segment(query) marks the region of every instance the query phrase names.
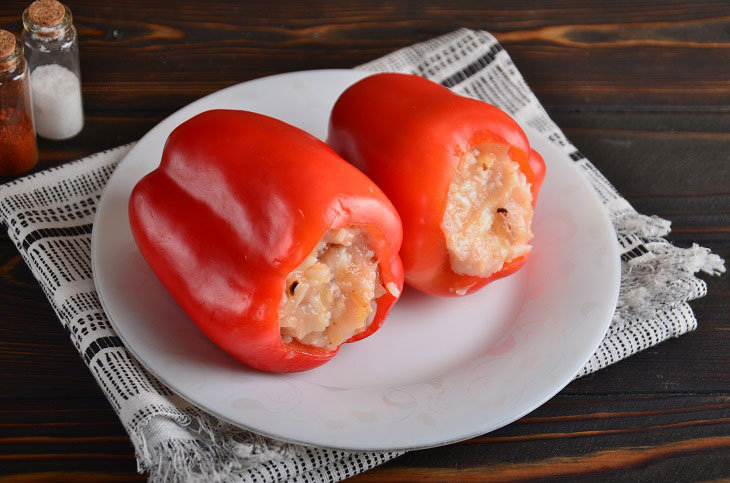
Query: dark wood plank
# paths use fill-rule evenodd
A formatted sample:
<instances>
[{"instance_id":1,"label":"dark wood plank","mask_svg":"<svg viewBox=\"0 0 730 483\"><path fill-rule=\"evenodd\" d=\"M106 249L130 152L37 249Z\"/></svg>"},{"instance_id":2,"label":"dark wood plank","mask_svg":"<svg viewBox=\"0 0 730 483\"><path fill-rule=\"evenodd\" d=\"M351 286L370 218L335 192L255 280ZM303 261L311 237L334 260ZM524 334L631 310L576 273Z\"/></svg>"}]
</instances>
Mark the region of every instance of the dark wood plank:
<instances>
[{"instance_id":1,"label":"dark wood plank","mask_svg":"<svg viewBox=\"0 0 730 483\"><path fill-rule=\"evenodd\" d=\"M28 399L3 398L0 407L0 475L22 475L28 481L85 481L91 481L90 475L96 475L97 481L113 480L128 481L137 480L136 467L131 444L116 415L98 388L92 387L84 393L74 394L49 392L38 390ZM87 379L91 379L89 372L84 370ZM78 471L64 476L65 471ZM36 383L45 386L41 380Z\"/></svg>"},{"instance_id":2,"label":"dark wood plank","mask_svg":"<svg viewBox=\"0 0 730 483\"><path fill-rule=\"evenodd\" d=\"M477 0L372 3L362 0L303 2L199 2L120 0L113 2L71 1L81 39L86 128L80 136L65 142L41 141L41 169L137 139L160 120L191 101L229 85L265 75L296 70L352 67L399 48L463 26L491 30L503 43L534 90L569 137L640 211L672 219L675 228L670 240L684 247L697 242L730 259L730 171L726 167L730 145L730 6L727 2L633 1L484 2ZM710 480L730 477L730 297L729 277L708 278L709 296L691 303L700 322L697 331L653 348L569 385L549 403L508 427L466 442L408 454L353 481L555 480L660 481ZM15 481L139 481L131 445L116 416L70 343L38 286L4 234L0 238L0 473ZM28 1L6 0L0 6L0 27L20 31L19 15Z\"/></svg>"},{"instance_id":3,"label":"dark wood plank","mask_svg":"<svg viewBox=\"0 0 730 483\"><path fill-rule=\"evenodd\" d=\"M549 106L570 106L574 109L600 109L611 106L678 109L690 106L726 112L730 97L730 64L716 60L730 56L730 43L726 34L730 21L730 6L721 2L623 2L579 4L564 2L546 7L542 2L510 2L486 8L479 1L409 3L381 4L363 1L304 3L290 2L273 9L268 1L231 5L224 2L195 3L179 9L177 2L116 2L109 4L86 0L73 2L76 21L81 34L85 102L89 113L103 106L122 111L129 109L157 109L168 113L204 95L244 80L282 72L320 68L349 68L385 54L393 50L462 27L492 30L504 43L538 96ZM20 31L19 15L27 2L11 0L0 13L0 27Z\"/></svg>"},{"instance_id":4,"label":"dark wood plank","mask_svg":"<svg viewBox=\"0 0 730 483\"><path fill-rule=\"evenodd\" d=\"M408 480L429 481L523 481L527 479L571 478L587 477L616 481L661 481L667 474L667 467L691 465L698 462L691 479L697 481L730 476L725 457L730 446L730 408L727 397L687 396L656 397L616 396L600 398L560 395L542 407L511 425L484 436L446 447L414 452L351 480L361 482L391 482Z\"/></svg>"}]
</instances>

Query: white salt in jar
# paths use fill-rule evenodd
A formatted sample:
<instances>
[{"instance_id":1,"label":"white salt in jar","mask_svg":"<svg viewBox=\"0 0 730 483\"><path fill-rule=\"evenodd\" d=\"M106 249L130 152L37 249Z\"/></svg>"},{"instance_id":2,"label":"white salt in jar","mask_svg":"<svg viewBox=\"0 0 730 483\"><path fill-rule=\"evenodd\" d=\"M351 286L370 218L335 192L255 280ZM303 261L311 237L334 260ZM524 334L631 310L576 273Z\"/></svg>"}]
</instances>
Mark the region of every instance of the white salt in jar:
<instances>
[{"instance_id":1,"label":"white salt in jar","mask_svg":"<svg viewBox=\"0 0 730 483\"><path fill-rule=\"evenodd\" d=\"M74 136L82 130L84 122L81 92L79 55L77 33L73 25L71 12L69 8L56 0L36 0L23 13L24 32L22 38L29 69L34 118L37 134L42 137L55 140L66 139Z\"/></svg>"}]
</instances>

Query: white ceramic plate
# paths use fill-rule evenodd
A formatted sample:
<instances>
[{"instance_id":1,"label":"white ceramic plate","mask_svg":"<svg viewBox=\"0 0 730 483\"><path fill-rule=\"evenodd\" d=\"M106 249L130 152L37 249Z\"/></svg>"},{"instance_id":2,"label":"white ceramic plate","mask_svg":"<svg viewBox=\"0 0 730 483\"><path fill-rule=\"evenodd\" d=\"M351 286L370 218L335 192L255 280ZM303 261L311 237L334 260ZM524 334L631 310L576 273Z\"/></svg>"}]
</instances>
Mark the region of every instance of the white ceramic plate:
<instances>
[{"instance_id":1,"label":"white ceramic plate","mask_svg":"<svg viewBox=\"0 0 730 483\"><path fill-rule=\"evenodd\" d=\"M246 368L209 341L194 325L157 280L137 250L128 225L127 201L135 182L158 165L166 137L180 123L202 111L221 107L251 110L281 119L324 139L330 110L341 91L367 74L349 70L319 70L278 75L236 85L196 101L158 124L132 149L113 174L99 204L92 237L92 260L96 287L109 318L128 349L149 370L187 400L228 421L263 434L290 441L340 449L369 450L411 449L440 445L482 434L510 423L544 403L573 379L603 338L615 307L620 279L619 254L613 228L596 195L568 157L534 132L526 130L533 146L543 155L549 168L534 217L534 250L526 266L519 272L463 299L435 298L407 289L382 328L367 340L345 345L330 363L309 372L286 375L261 373Z\"/></svg>"}]
</instances>

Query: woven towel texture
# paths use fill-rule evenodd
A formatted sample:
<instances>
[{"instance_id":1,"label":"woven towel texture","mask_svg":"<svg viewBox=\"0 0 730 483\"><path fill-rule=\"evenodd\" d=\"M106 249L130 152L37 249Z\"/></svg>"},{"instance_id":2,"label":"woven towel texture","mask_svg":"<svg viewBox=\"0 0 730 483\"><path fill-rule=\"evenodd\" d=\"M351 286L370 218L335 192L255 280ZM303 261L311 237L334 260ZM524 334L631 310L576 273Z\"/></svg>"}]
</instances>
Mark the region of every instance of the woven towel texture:
<instances>
[{"instance_id":1,"label":"woven towel texture","mask_svg":"<svg viewBox=\"0 0 730 483\"><path fill-rule=\"evenodd\" d=\"M305 447L278 442L234 427L185 402L144 370L123 346L103 312L92 279L90 256L93 215L106 181L131 146L127 145L97 154L63 166L32 175L0 187L0 220L44 291L57 316L130 435L136 451L139 470L148 472L151 481L269 481L332 482L344 479L396 457L399 453L356 453ZM676 248L661 238L669 232L669 222L637 213L588 160L565 138L525 83L507 53L492 35L482 31L461 30L399 51L360 67L371 72L393 71L421 75L463 94L495 104L524 124L533 127L566 152L573 159L597 191L610 214L622 248L622 283L618 307L606 339L577 377L588 374L671 337L676 337L696 328L696 320L687 301L706 295L706 285L693 275L699 271L718 273L725 270L722 260L702 247Z\"/></svg>"}]
</instances>

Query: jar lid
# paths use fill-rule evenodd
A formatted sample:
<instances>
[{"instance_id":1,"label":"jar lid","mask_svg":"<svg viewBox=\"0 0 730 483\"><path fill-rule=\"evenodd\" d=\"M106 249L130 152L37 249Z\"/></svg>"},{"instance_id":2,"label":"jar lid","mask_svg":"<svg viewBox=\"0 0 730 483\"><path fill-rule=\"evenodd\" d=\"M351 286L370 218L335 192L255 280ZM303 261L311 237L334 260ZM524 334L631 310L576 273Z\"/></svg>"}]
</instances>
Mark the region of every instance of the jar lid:
<instances>
[{"instance_id":1,"label":"jar lid","mask_svg":"<svg viewBox=\"0 0 730 483\"><path fill-rule=\"evenodd\" d=\"M15 35L8 31L0 29L0 58L5 58L11 56L15 52L16 46L16 39Z\"/></svg>"},{"instance_id":2,"label":"jar lid","mask_svg":"<svg viewBox=\"0 0 730 483\"><path fill-rule=\"evenodd\" d=\"M53 27L61 23L65 16L65 8L63 4L56 0L35 0L28 8L28 14L32 22L38 26L47 27Z\"/></svg>"}]
</instances>

